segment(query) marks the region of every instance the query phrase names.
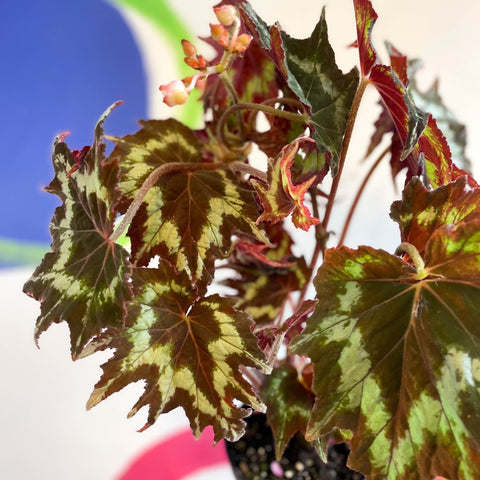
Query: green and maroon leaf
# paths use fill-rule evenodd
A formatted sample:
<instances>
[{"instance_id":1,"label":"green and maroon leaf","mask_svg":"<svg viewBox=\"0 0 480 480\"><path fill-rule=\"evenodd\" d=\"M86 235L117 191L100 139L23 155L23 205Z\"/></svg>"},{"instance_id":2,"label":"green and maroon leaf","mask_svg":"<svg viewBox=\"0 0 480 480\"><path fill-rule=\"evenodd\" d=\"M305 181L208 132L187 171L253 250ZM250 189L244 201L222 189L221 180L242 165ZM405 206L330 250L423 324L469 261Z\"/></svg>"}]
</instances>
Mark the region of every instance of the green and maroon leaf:
<instances>
[{"instance_id":1,"label":"green and maroon leaf","mask_svg":"<svg viewBox=\"0 0 480 480\"><path fill-rule=\"evenodd\" d=\"M388 66L376 64L376 55L371 42L371 32L377 16L369 0L354 0L357 28L357 43L359 51L362 74L369 82L375 86L391 117L403 145L401 159L405 159L415 146L427 123L427 115L414 104L407 91L406 85L408 81L406 65L406 57L391 45L387 44L392 66Z\"/></svg>"},{"instance_id":2,"label":"green and maroon leaf","mask_svg":"<svg viewBox=\"0 0 480 480\"><path fill-rule=\"evenodd\" d=\"M275 64L269 56L256 40L253 39L247 50L242 56L233 66L233 83L240 101L244 103L261 103L266 100L276 98L281 87L277 78Z\"/></svg>"},{"instance_id":3,"label":"green and maroon leaf","mask_svg":"<svg viewBox=\"0 0 480 480\"><path fill-rule=\"evenodd\" d=\"M227 264L238 274L226 280L222 284L234 289L237 300L236 307L248 313L258 325L269 324L275 320L282 311L290 295L294 292L301 290L307 280L307 267L305 261L301 256L293 266L281 268L268 267L260 268L254 264L247 265Z\"/></svg>"},{"instance_id":4,"label":"green and maroon leaf","mask_svg":"<svg viewBox=\"0 0 480 480\"><path fill-rule=\"evenodd\" d=\"M259 197L259 201L264 209L257 222L264 221L275 223L283 219L292 213L292 220L295 226L304 230L308 230L311 226L316 225L321 221L317 218L313 217L305 203L305 195L317 178L313 176L298 185L293 183L291 170L298 150L301 143L310 141L310 138L299 138L294 141L286 145L275 159L269 161L267 173L267 183L252 178L251 182Z\"/></svg>"},{"instance_id":5,"label":"green and maroon leaf","mask_svg":"<svg viewBox=\"0 0 480 480\"><path fill-rule=\"evenodd\" d=\"M171 171L160 176L148 190L136 215L133 220L128 233L132 241L132 255L138 265L148 265L149 261L157 255L169 261L177 271L185 271L200 288L212 280L215 258L227 256L231 250L232 234L246 235L266 243L267 239L256 224L258 212L252 189L248 184L241 183L234 174L220 165L202 161L201 147L193 131L173 120L142 122L143 128L136 134L116 139L117 146L110 157L120 159L123 166L120 187L125 198L131 201L139 192L147 178L165 164Z\"/></svg>"},{"instance_id":6,"label":"green and maroon leaf","mask_svg":"<svg viewBox=\"0 0 480 480\"><path fill-rule=\"evenodd\" d=\"M393 203L391 209L391 218L399 224L402 241L413 244L419 252L423 252L428 241L434 232L441 227L451 225L457 225L464 222L480 219L480 188L471 189L467 182L467 177L462 177L455 181L432 191L427 189L418 178L414 178L405 188L402 200Z\"/></svg>"},{"instance_id":7,"label":"green and maroon leaf","mask_svg":"<svg viewBox=\"0 0 480 480\"><path fill-rule=\"evenodd\" d=\"M292 240L280 223L266 227L272 246L262 249L259 256L258 249L246 248L244 242L237 242L233 253L225 267L231 268L236 274L223 281L223 284L235 290L237 301L236 307L251 315L257 326L272 323L280 314L290 294L303 288L310 275L304 257L298 258L292 255L291 248Z\"/></svg>"},{"instance_id":8,"label":"green and maroon leaf","mask_svg":"<svg viewBox=\"0 0 480 480\"><path fill-rule=\"evenodd\" d=\"M116 215L113 206L116 201L115 195L118 178L118 165L114 162L104 162L104 145L101 140L103 133L103 122L113 106L103 114L96 126L94 143L91 148L72 153L63 141L64 135L55 142L53 152L54 178L46 190L59 196L63 204L57 208L51 222L52 251L46 254L41 263L24 287L26 293L41 302L41 313L37 320L35 335L36 340L52 323L67 322L70 328L72 357L77 357L89 341L108 326L122 326L126 312L125 303L131 299L130 277L131 269L128 259L128 252L110 240Z\"/></svg>"},{"instance_id":9,"label":"green and maroon leaf","mask_svg":"<svg viewBox=\"0 0 480 480\"><path fill-rule=\"evenodd\" d=\"M423 110L430 113L436 121L438 127L446 138L452 155L452 159L459 168L470 170L470 162L466 155L466 151L467 135L465 125L461 123L444 103L442 98L439 92L438 81L435 81L430 88L425 91L421 91L417 85L415 74L421 62L410 62L409 69L409 91L417 105Z\"/></svg>"},{"instance_id":10,"label":"green and maroon leaf","mask_svg":"<svg viewBox=\"0 0 480 480\"><path fill-rule=\"evenodd\" d=\"M371 32L378 16L372 6L370 0L354 0L354 6L357 30L357 46L359 50L360 64L362 76L367 77L376 61L376 54L371 42Z\"/></svg>"},{"instance_id":11,"label":"green and maroon leaf","mask_svg":"<svg viewBox=\"0 0 480 480\"><path fill-rule=\"evenodd\" d=\"M428 181L433 188L445 185L453 181L462 176L467 176L469 185L473 187L478 187L477 182L466 172L458 168L452 161L450 149L446 139L441 131L438 127L434 118L430 114L427 126L418 141L418 144L412 152L412 156L417 160L422 155L425 171L425 175Z\"/></svg>"},{"instance_id":12,"label":"green and maroon leaf","mask_svg":"<svg viewBox=\"0 0 480 480\"><path fill-rule=\"evenodd\" d=\"M297 371L292 366L285 364L274 370L266 379L261 389L260 394L267 407L268 413L268 419L274 435L275 443L275 450L276 458L280 459L284 450L292 436L299 432L305 434L308 422L315 398L312 392L306 389L304 385L299 381L299 377Z\"/></svg>"},{"instance_id":13,"label":"green and maroon leaf","mask_svg":"<svg viewBox=\"0 0 480 480\"><path fill-rule=\"evenodd\" d=\"M316 399L306 437L312 440L328 433L335 427L352 431L350 465L368 476L390 480L429 480L439 474L453 480L475 480L480 470L480 325L480 221L475 220L458 225L446 225L436 230L425 247L424 268L419 270L384 251L366 247L353 250L346 248L328 250L315 280L318 304L305 329L291 344L293 352L310 356L314 366L313 389Z\"/></svg>"},{"instance_id":14,"label":"green and maroon leaf","mask_svg":"<svg viewBox=\"0 0 480 480\"><path fill-rule=\"evenodd\" d=\"M392 68L382 65L375 65L372 69L369 78L370 83L374 85L379 93L391 117L403 145L402 159L406 157L413 149L427 124L428 119L428 115L417 107L410 98L406 88Z\"/></svg>"},{"instance_id":15,"label":"green and maroon leaf","mask_svg":"<svg viewBox=\"0 0 480 480\"><path fill-rule=\"evenodd\" d=\"M123 197L122 206L124 211L137 195L142 185L152 172L162 165L170 163L202 163L202 146L194 131L174 119L140 121L141 129L134 134L118 137L107 137L115 143L115 147L109 158L115 162L120 161L120 176L119 189Z\"/></svg>"},{"instance_id":16,"label":"green and maroon leaf","mask_svg":"<svg viewBox=\"0 0 480 480\"><path fill-rule=\"evenodd\" d=\"M153 424L161 413L165 413L179 406L183 407L189 419L194 434L197 438L206 426L213 425L216 443L224 437L232 441L239 439L244 430L244 423L242 419L250 413L249 409L238 408L238 403L248 405L256 409L263 409L263 405L239 370L240 365L256 368L265 371L269 369L258 347L256 338L251 332L252 321L245 313L235 310L233 300L214 295L198 298L192 293L189 278L184 273L177 275L163 261L158 269L138 269L133 280L138 293L135 302L130 305L126 328L113 333L109 332L92 347L101 350L108 348L116 349L113 356L103 367L104 372L88 402L88 409L132 382L145 380L145 390L130 412L130 417L144 406L149 406L148 421L144 428Z\"/></svg>"},{"instance_id":17,"label":"green and maroon leaf","mask_svg":"<svg viewBox=\"0 0 480 480\"><path fill-rule=\"evenodd\" d=\"M387 41L386 46L390 59L390 64L393 70L396 74L401 82L406 86L409 84L408 71L408 66L407 57L397 49L391 43Z\"/></svg>"},{"instance_id":18,"label":"green and maroon leaf","mask_svg":"<svg viewBox=\"0 0 480 480\"><path fill-rule=\"evenodd\" d=\"M177 271L185 271L198 286L211 281L213 276L214 262L216 258L225 258L231 252L233 235L246 235L261 242L268 243L268 240L256 223L258 212L251 188L238 182L236 177L230 171L217 169L213 171L193 171L162 176L150 190L141 209L135 218L129 231L129 235L132 239L132 253L139 265L147 265L150 259L157 255L169 261Z\"/></svg>"},{"instance_id":19,"label":"green and maroon leaf","mask_svg":"<svg viewBox=\"0 0 480 480\"><path fill-rule=\"evenodd\" d=\"M329 151L331 168L335 174L347 119L358 84L358 73L355 68L345 75L336 65L334 52L329 42L324 9L318 23L310 37L305 39L295 39L289 36L276 25L270 27L257 15L248 2L242 0L238 1L243 22L250 33L274 61L278 73L282 76L288 87L284 93L288 96L295 95L311 112L311 124L314 130L312 135L316 142L319 155L323 158ZM320 168L324 169L324 161Z\"/></svg>"},{"instance_id":20,"label":"green and maroon leaf","mask_svg":"<svg viewBox=\"0 0 480 480\"><path fill-rule=\"evenodd\" d=\"M271 29L271 34L275 41L271 43L275 52L277 65L285 76L287 83L299 100L311 109L311 122L314 128L312 136L316 141L319 152L329 151L331 155L331 169L335 173L347 120L359 80L358 72L355 68L345 74L336 65L334 52L328 40L328 30L325 15L325 9L323 9L321 17L311 35L305 39L294 39L274 25Z\"/></svg>"}]
</instances>

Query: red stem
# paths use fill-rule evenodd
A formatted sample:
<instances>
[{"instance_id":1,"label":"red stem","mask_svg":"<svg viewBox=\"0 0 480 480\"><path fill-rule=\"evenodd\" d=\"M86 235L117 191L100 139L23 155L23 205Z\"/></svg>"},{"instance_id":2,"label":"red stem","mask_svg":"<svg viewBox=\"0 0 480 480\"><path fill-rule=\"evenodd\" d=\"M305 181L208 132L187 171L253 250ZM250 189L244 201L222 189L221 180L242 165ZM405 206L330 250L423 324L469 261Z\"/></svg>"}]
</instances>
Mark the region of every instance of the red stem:
<instances>
[{"instance_id":1,"label":"red stem","mask_svg":"<svg viewBox=\"0 0 480 480\"><path fill-rule=\"evenodd\" d=\"M348 230L355 211L358 205L360 199L370 178L382 160L385 156L390 150L390 146L388 146L381 154L377 159L369 170L358 190L356 196L355 196L351 206L346 220L338 243L337 248L343 245Z\"/></svg>"},{"instance_id":2,"label":"red stem","mask_svg":"<svg viewBox=\"0 0 480 480\"><path fill-rule=\"evenodd\" d=\"M322 224L325 231L327 231L327 229L339 183L343 169L351 138L360 103L365 89L369 82L365 77L363 77L355 94L348 117L338 165L338 172L334 178L327 203L325 214Z\"/></svg>"},{"instance_id":3,"label":"red stem","mask_svg":"<svg viewBox=\"0 0 480 480\"><path fill-rule=\"evenodd\" d=\"M184 163L176 162L174 163L168 163L161 165L152 171L145 180L139 189L135 197L129 206L125 214L120 223L110 236L110 241L114 244L130 224L136 214L149 190L152 188L161 176L172 173L186 172L204 170L215 170L223 166L221 163Z\"/></svg>"},{"instance_id":4,"label":"red stem","mask_svg":"<svg viewBox=\"0 0 480 480\"><path fill-rule=\"evenodd\" d=\"M301 292L297 304L297 310L301 306L304 300L309 286L316 272L316 267L320 254L325 250L325 237L331 213L344 165L356 118L363 94L369 82L366 78L362 78L355 94L347 121L341 150L339 159L337 175L334 177L331 189L329 194L324 218L322 223L316 226L316 243L310 264L310 277ZM318 218L318 207L316 199L316 191L312 191L312 206L314 215Z\"/></svg>"}]
</instances>

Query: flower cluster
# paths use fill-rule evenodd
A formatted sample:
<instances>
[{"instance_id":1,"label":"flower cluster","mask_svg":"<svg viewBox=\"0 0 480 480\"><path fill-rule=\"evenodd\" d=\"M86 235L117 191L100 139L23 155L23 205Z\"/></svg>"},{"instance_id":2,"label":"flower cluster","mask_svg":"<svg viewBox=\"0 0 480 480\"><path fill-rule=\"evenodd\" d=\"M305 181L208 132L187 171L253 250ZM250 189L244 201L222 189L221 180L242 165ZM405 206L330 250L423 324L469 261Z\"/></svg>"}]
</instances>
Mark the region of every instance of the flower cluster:
<instances>
[{"instance_id":1,"label":"flower cluster","mask_svg":"<svg viewBox=\"0 0 480 480\"><path fill-rule=\"evenodd\" d=\"M192 76L186 77L181 80L175 80L167 84L159 86L159 88L164 97L163 101L170 107L178 105L183 105L188 99L190 92L197 86L205 80L208 75L213 74L220 74L226 71L231 65L236 57L243 54L248 47L252 39L251 35L247 34L240 34L241 22L235 7L230 5L213 8L219 24L210 24L211 38L223 48L224 53L219 63L215 65L210 65L202 55L198 54L195 46L187 40L182 40L182 45L185 56L184 60L187 65L199 72Z\"/></svg>"},{"instance_id":2,"label":"flower cluster","mask_svg":"<svg viewBox=\"0 0 480 480\"><path fill-rule=\"evenodd\" d=\"M245 34L239 34L240 30L240 19L235 8L230 5L225 5L225 6L213 8L219 23L220 24L210 24L211 34L212 38L229 53L233 53L242 54L248 47L252 39L251 35Z\"/></svg>"}]
</instances>

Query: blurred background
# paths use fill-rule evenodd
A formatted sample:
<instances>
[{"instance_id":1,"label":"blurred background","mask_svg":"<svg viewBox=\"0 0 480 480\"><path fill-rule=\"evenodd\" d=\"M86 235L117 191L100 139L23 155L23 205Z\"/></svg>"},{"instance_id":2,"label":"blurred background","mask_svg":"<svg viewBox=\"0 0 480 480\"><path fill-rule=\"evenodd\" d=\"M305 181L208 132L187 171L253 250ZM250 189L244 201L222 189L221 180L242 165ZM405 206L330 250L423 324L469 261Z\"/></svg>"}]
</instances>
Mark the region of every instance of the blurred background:
<instances>
[{"instance_id":1,"label":"blurred background","mask_svg":"<svg viewBox=\"0 0 480 480\"><path fill-rule=\"evenodd\" d=\"M99 365L109 356L98 354L73 364L70 358L67 325L54 325L40 339L40 351L33 343L33 327L40 307L22 293L22 286L50 245L48 225L58 200L41 189L53 178L50 154L53 138L61 132L71 131L67 141L72 149L91 144L94 125L105 108L118 100L125 101L109 118L104 128L109 135L120 135L136 131L138 119L176 117L198 127L198 108L193 102L173 109L164 106L157 86L190 73L182 61L181 38L190 39L208 59L209 49L195 37L209 35L209 23L217 23L211 8L218 2L207 0L73 0L67 3L57 0L0 2L0 63L3 73L0 79L0 135L2 150L0 177L0 377L0 478L10 480L73 480L91 478L104 480L159 479L232 479L221 445L214 450L208 432L195 444L181 409L161 417L153 427L142 433L135 432L145 423L146 411L127 421L126 416L142 389L140 384L133 385L86 413L85 404L101 372ZM405 0L401 3L384 0L372 0L379 17L372 36L379 55L387 63L385 39L410 57L424 60L417 77L420 89L428 89L438 76L443 101L467 127L468 142L467 151L474 175L479 175L480 155L479 117L480 31L476 22L480 15L480 3L474 0L460 0L453 5L449 0ZM330 38L339 66L345 71L357 64L357 51L347 48L356 38L352 1L346 0L250 0L253 7L270 25L277 20L290 35L299 38L309 35L325 5ZM389 204L401 193L401 182L394 191L389 170L387 165L377 170L359 208L368 211L353 221L346 245L367 244L393 252L400 241L395 224L388 218ZM331 226L334 231L342 225L351 199L369 166L361 162L379 110L375 91L366 90ZM182 466L159 476L154 462ZM186 459L192 455L198 459L197 465L187 465ZM166 445L178 446L175 454Z\"/></svg>"}]
</instances>

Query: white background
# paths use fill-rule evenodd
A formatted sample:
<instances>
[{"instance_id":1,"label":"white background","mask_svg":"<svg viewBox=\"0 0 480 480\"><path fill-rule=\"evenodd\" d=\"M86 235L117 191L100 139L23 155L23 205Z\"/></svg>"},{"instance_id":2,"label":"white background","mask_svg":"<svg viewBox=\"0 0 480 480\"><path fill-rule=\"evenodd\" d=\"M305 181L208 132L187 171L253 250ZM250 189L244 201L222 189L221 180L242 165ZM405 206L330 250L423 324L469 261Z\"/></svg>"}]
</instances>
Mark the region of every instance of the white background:
<instances>
[{"instance_id":1,"label":"white background","mask_svg":"<svg viewBox=\"0 0 480 480\"><path fill-rule=\"evenodd\" d=\"M33 325L39 312L38 305L20 292L31 271L26 269L0 272L0 370L2 381L0 396L0 478L8 480L83 480L87 478L113 480L141 450L184 427L185 421L181 411L161 417L156 425L141 434L135 431L145 423L145 411L128 421L125 417L141 391L141 385L131 386L86 413L85 403L101 372L99 366L106 355L97 355L75 363L70 361L68 331L65 325L54 326L40 338L40 351L33 344ZM386 60L383 40L389 40L405 54L424 59L424 67L418 76L420 85L427 88L436 76L440 77L440 91L446 103L468 127L469 139L468 155L473 160L474 172L478 174L476 159L480 158L478 80L480 71L478 19L480 15L480 2L472 0L458 0L454 6L447 0L405 0L400 3L389 0L377 0L373 2L379 17L373 33L379 55ZM351 0L252 0L252 5L269 24L277 20L291 36L305 37L314 27L323 5L327 5L327 18L331 42L336 50L338 63L345 71L356 64L356 52L345 48L356 38ZM389 170L378 170L360 206L368 212L354 223L346 243L352 246L363 243L393 251L399 242L396 227L388 218L389 205L396 196L392 190ZM375 92L369 91L364 99L339 196L340 204L335 211L331 226L334 230L342 222L351 197L365 170L358 163L364 152L377 113ZM159 47L154 57L146 55L145 62L155 59L155 63L149 64L152 96L157 96L151 107L151 116L165 116L172 113L159 106L158 84L170 81L176 75L167 51ZM174 4L191 28L200 35L208 35L208 22L216 23L210 8L217 2L202 0L183 0ZM149 29L142 21L128 17L135 29L148 36ZM228 480L226 472L208 473L208 479L221 478ZM156 40L149 37L150 46Z\"/></svg>"}]
</instances>

